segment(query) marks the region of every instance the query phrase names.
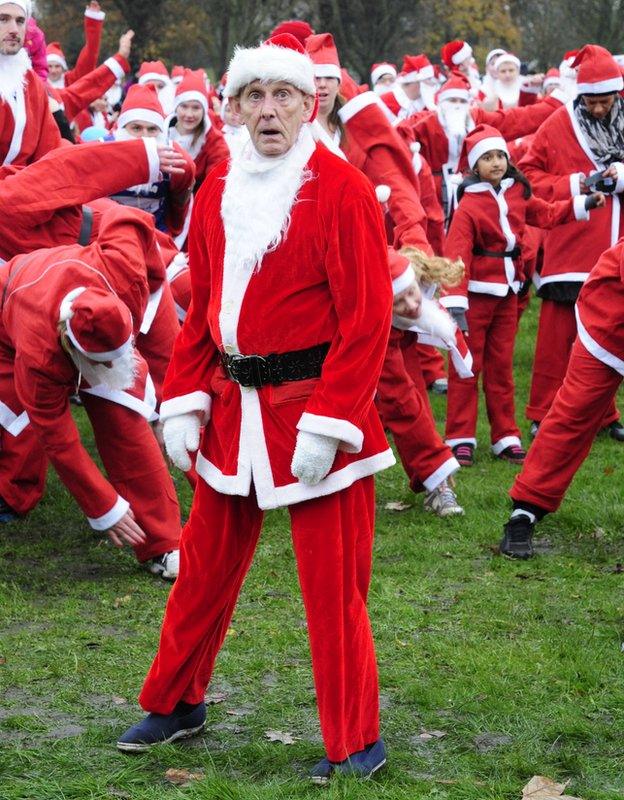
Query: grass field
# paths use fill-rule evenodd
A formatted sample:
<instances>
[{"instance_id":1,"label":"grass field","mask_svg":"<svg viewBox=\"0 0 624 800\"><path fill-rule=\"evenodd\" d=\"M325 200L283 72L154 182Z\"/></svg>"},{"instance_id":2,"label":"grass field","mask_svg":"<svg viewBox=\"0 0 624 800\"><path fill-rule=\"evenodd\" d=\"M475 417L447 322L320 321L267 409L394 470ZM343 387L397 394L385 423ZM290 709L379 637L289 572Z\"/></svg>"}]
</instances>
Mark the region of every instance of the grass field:
<instances>
[{"instance_id":1,"label":"grass field","mask_svg":"<svg viewBox=\"0 0 624 800\"><path fill-rule=\"evenodd\" d=\"M120 553L92 533L72 500L51 473L46 500L22 523L2 526L0 540L0 800L178 800L268 800L311 797L404 800L520 800L523 786L536 773L571 782L568 793L589 800L624 798L624 689L623 614L624 447L600 435L560 512L544 521L539 530L539 555L530 562L512 562L495 555L514 469L490 458L486 426L481 423L477 465L458 477L458 492L467 512L464 518L446 522L426 516L398 466L379 476L375 567L370 603L380 666L383 734L389 749L389 768L367 784L343 779L322 790L308 785L302 777L322 753L315 708L306 636L285 512L271 512L210 690L219 702L210 706L205 736L182 745L163 747L142 757L123 756L113 748L117 735L141 716L135 698L155 648L168 586L141 571L129 553ZM533 303L522 324L517 356L519 418L526 399L538 303ZM264 732L277 729L296 738L292 746L269 741ZM177 785L164 777L169 769L187 770L187 786ZM383 508L391 500L413 505L399 514ZM436 417L442 422L445 400L435 397ZM179 482L185 510L190 502L187 488Z\"/></svg>"}]
</instances>

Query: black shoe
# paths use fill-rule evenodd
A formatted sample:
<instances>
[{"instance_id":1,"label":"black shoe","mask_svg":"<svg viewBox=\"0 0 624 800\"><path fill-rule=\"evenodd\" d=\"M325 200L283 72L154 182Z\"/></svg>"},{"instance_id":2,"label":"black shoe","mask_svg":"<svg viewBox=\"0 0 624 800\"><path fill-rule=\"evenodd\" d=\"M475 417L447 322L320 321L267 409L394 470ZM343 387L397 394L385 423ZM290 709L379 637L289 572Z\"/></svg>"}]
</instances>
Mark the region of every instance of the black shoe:
<instances>
[{"instance_id":1,"label":"black shoe","mask_svg":"<svg viewBox=\"0 0 624 800\"><path fill-rule=\"evenodd\" d=\"M621 420L616 420L608 425L606 429L610 437L619 442L624 442L624 427L620 421Z\"/></svg>"},{"instance_id":2,"label":"black shoe","mask_svg":"<svg viewBox=\"0 0 624 800\"><path fill-rule=\"evenodd\" d=\"M188 738L201 732L204 726L206 717L206 708L204 702L192 706L185 703L179 703L171 714L165 715L150 713L143 720L126 731L117 742L117 748L124 752L143 752L158 744L170 743L179 739Z\"/></svg>"},{"instance_id":3,"label":"black shoe","mask_svg":"<svg viewBox=\"0 0 624 800\"><path fill-rule=\"evenodd\" d=\"M0 495L0 524L4 523L8 523L19 519L19 515L8 505L4 499Z\"/></svg>"},{"instance_id":4,"label":"black shoe","mask_svg":"<svg viewBox=\"0 0 624 800\"><path fill-rule=\"evenodd\" d=\"M467 443L462 443L454 446L452 449L453 454L461 467L472 467L474 464L474 452L475 448L474 445Z\"/></svg>"},{"instance_id":5,"label":"black shoe","mask_svg":"<svg viewBox=\"0 0 624 800\"><path fill-rule=\"evenodd\" d=\"M525 514L522 514L511 518L504 527L504 534L499 547L500 553L511 558L522 559L527 559L532 557L534 553L532 542L532 538L535 526Z\"/></svg>"},{"instance_id":6,"label":"black shoe","mask_svg":"<svg viewBox=\"0 0 624 800\"><path fill-rule=\"evenodd\" d=\"M330 762L326 757L319 761L311 771L310 776L313 783L321 785L326 784L334 773L345 775L352 775L364 779L368 779L386 764L387 759L385 745L381 738L361 751L354 753L341 762Z\"/></svg>"}]
</instances>

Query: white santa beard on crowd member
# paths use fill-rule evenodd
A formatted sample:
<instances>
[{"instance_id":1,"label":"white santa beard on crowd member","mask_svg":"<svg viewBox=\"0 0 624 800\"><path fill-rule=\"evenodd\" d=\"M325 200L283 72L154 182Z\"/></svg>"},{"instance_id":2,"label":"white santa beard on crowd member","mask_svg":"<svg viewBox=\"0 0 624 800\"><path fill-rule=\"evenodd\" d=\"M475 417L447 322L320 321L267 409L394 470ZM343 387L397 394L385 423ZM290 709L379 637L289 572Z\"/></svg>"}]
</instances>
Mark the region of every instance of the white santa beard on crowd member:
<instances>
[{"instance_id":1,"label":"white santa beard on crowd member","mask_svg":"<svg viewBox=\"0 0 624 800\"><path fill-rule=\"evenodd\" d=\"M65 78L63 73L58 79L54 80L48 77L48 82L53 88L57 89L61 89L65 88Z\"/></svg>"},{"instance_id":2,"label":"white santa beard on crowd member","mask_svg":"<svg viewBox=\"0 0 624 800\"><path fill-rule=\"evenodd\" d=\"M505 108L514 107L518 106L522 82L521 78L519 78L511 84L507 83L504 83L498 79L494 80L494 93L502 103Z\"/></svg>"},{"instance_id":3,"label":"white santa beard on crowd member","mask_svg":"<svg viewBox=\"0 0 624 800\"><path fill-rule=\"evenodd\" d=\"M13 99L17 91L23 88L25 81L25 74L31 67L31 62L25 49L23 48L14 55L0 55L0 99L8 101Z\"/></svg>"},{"instance_id":4,"label":"white santa beard on crowd member","mask_svg":"<svg viewBox=\"0 0 624 800\"><path fill-rule=\"evenodd\" d=\"M378 83L373 87L373 91L378 95L381 95L392 91L396 84L396 82L389 84Z\"/></svg>"},{"instance_id":5,"label":"white santa beard on crowd member","mask_svg":"<svg viewBox=\"0 0 624 800\"><path fill-rule=\"evenodd\" d=\"M89 384L91 388L102 385L111 390L123 391L131 389L135 382L138 372L138 362L136 353L132 347L122 355L112 361L109 367L91 360L71 346L68 353L80 374Z\"/></svg>"},{"instance_id":6,"label":"white santa beard on crowd member","mask_svg":"<svg viewBox=\"0 0 624 800\"><path fill-rule=\"evenodd\" d=\"M464 138L468 132L474 128L474 122L470 113L470 109L468 103L453 103L449 101L443 101L439 104L437 112L438 119L446 134L449 142L449 158L450 162L456 165L458 163Z\"/></svg>"},{"instance_id":7,"label":"white santa beard on crowd member","mask_svg":"<svg viewBox=\"0 0 624 800\"><path fill-rule=\"evenodd\" d=\"M175 92L176 88L174 84L168 82L162 89L158 90L158 98L164 111L166 116L174 112L175 108Z\"/></svg>"},{"instance_id":8,"label":"white santa beard on crowd member","mask_svg":"<svg viewBox=\"0 0 624 800\"><path fill-rule=\"evenodd\" d=\"M116 105L121 102L122 97L123 93L122 86L116 83L106 92L104 96L109 105L111 109Z\"/></svg>"},{"instance_id":9,"label":"white santa beard on crowd member","mask_svg":"<svg viewBox=\"0 0 624 800\"><path fill-rule=\"evenodd\" d=\"M308 124L304 124L295 145L282 157L266 157L258 153L250 139L238 154L233 155L226 178L221 207L221 213L226 241L224 260L224 270L249 272L255 268L259 269L264 255L275 250L287 234L293 206L300 188L311 177L304 168L316 147Z\"/></svg>"}]
</instances>

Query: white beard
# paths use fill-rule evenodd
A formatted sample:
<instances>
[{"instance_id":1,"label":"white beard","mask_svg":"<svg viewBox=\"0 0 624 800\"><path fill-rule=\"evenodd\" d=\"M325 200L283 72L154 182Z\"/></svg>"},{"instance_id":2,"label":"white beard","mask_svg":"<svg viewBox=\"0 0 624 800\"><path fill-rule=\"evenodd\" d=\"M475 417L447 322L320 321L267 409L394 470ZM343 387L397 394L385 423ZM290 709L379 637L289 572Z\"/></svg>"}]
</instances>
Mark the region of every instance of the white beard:
<instances>
[{"instance_id":1,"label":"white beard","mask_svg":"<svg viewBox=\"0 0 624 800\"><path fill-rule=\"evenodd\" d=\"M115 83L105 94L104 96L111 110L116 105L121 102L123 92L121 84Z\"/></svg>"},{"instance_id":2,"label":"white beard","mask_svg":"<svg viewBox=\"0 0 624 800\"><path fill-rule=\"evenodd\" d=\"M0 55L0 99L9 102L13 100L17 92L23 89L25 82L25 74L31 67L31 61L26 51L23 47L14 55Z\"/></svg>"},{"instance_id":3,"label":"white beard","mask_svg":"<svg viewBox=\"0 0 624 800\"><path fill-rule=\"evenodd\" d=\"M521 79L520 78L512 84L504 84L498 79L494 81L494 93L498 99L502 102L504 108L508 108L517 107L519 102L520 90L522 83Z\"/></svg>"},{"instance_id":4,"label":"white beard","mask_svg":"<svg viewBox=\"0 0 624 800\"><path fill-rule=\"evenodd\" d=\"M136 353L133 348L128 349L123 355L112 361L112 365L109 367L91 360L78 351L74 347L70 347L69 352L71 359L82 377L87 381L91 388L102 385L112 391L125 391L133 388L138 372L138 361Z\"/></svg>"},{"instance_id":5,"label":"white beard","mask_svg":"<svg viewBox=\"0 0 624 800\"><path fill-rule=\"evenodd\" d=\"M396 84L397 83L388 84L384 84L378 83L373 87L373 91L378 95L382 95L391 91L392 91Z\"/></svg>"},{"instance_id":6,"label":"white beard","mask_svg":"<svg viewBox=\"0 0 624 800\"><path fill-rule=\"evenodd\" d=\"M57 89L61 89L65 88L65 78L63 73L58 79L54 80L48 77L48 82L53 88Z\"/></svg>"},{"instance_id":7,"label":"white beard","mask_svg":"<svg viewBox=\"0 0 624 800\"><path fill-rule=\"evenodd\" d=\"M273 158L260 156L249 140L239 153L233 153L225 183L221 206L221 213L225 236L224 272L250 272L260 268L264 255L275 250L286 237L290 223L292 209L302 185L311 177L304 169L315 148L309 125L303 124L297 142L285 156Z\"/></svg>"},{"instance_id":8,"label":"white beard","mask_svg":"<svg viewBox=\"0 0 624 800\"><path fill-rule=\"evenodd\" d=\"M169 82L162 89L158 90L158 98L167 117L175 111L175 85Z\"/></svg>"},{"instance_id":9,"label":"white beard","mask_svg":"<svg viewBox=\"0 0 624 800\"><path fill-rule=\"evenodd\" d=\"M446 134L449 142L449 162L455 166L457 166L461 152L462 144L467 133L474 128L474 122L470 113L470 109L468 103L457 104L446 101L444 101L439 104L437 111L438 119Z\"/></svg>"}]
</instances>

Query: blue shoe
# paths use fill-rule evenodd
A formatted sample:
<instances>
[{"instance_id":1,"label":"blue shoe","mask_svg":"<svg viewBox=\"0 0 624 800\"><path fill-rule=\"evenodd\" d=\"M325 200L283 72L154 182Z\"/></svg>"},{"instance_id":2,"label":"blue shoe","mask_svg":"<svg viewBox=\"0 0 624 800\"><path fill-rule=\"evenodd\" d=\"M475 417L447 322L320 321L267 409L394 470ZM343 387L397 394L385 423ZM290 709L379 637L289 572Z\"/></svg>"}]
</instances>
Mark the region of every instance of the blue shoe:
<instances>
[{"instance_id":1,"label":"blue shoe","mask_svg":"<svg viewBox=\"0 0 624 800\"><path fill-rule=\"evenodd\" d=\"M334 774L351 775L364 779L368 779L386 764L387 759L385 745L381 738L364 749L351 755L341 762L331 762L325 757L315 765L311 771L310 776L313 783L321 785L326 784Z\"/></svg>"},{"instance_id":2,"label":"blue shoe","mask_svg":"<svg viewBox=\"0 0 624 800\"><path fill-rule=\"evenodd\" d=\"M8 505L4 499L0 495L0 524L12 522L19 519L19 515Z\"/></svg>"},{"instance_id":3,"label":"blue shoe","mask_svg":"<svg viewBox=\"0 0 624 800\"><path fill-rule=\"evenodd\" d=\"M170 743L179 739L188 738L200 733L204 727L206 716L206 704L202 702L194 706L184 703L179 703L171 714L165 715L150 713L143 720L126 731L117 742L117 748L124 752L143 752L158 744Z\"/></svg>"}]
</instances>

